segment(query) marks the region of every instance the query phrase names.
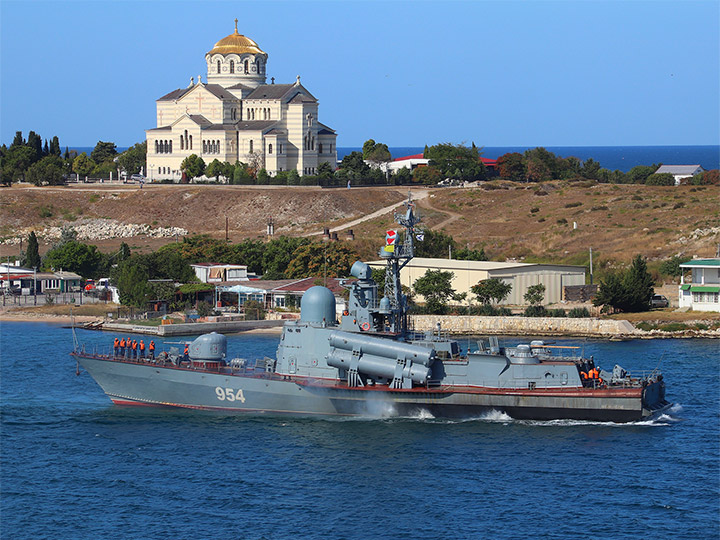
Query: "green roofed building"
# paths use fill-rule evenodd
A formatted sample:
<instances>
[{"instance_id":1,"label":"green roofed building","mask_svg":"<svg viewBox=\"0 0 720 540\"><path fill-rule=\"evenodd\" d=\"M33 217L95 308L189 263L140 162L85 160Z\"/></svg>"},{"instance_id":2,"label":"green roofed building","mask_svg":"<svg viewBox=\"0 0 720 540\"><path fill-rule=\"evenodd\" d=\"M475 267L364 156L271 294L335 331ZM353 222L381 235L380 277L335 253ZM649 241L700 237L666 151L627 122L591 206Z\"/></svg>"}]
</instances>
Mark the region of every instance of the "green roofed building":
<instances>
[{"instance_id":1,"label":"green roofed building","mask_svg":"<svg viewBox=\"0 0 720 540\"><path fill-rule=\"evenodd\" d=\"M681 283L679 287L679 307L688 307L696 311L715 311L720 312L720 258L710 258L708 259L695 259L680 265L684 271L681 277ZM684 274L686 270L691 270L691 277L690 282L686 284Z\"/></svg>"}]
</instances>

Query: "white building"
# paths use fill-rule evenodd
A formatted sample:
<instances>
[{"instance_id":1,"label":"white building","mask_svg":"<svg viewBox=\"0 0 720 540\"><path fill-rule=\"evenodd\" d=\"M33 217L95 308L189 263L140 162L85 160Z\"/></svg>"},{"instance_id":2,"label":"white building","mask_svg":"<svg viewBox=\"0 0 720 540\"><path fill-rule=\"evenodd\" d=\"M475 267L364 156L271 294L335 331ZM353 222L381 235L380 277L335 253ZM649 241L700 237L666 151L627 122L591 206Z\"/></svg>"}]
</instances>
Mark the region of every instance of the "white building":
<instances>
[{"instance_id":1,"label":"white building","mask_svg":"<svg viewBox=\"0 0 720 540\"><path fill-rule=\"evenodd\" d=\"M675 185L679 185L683 179L690 178L704 171L704 169L699 165L662 165L654 174L667 173L672 174L675 180Z\"/></svg>"},{"instance_id":2,"label":"white building","mask_svg":"<svg viewBox=\"0 0 720 540\"><path fill-rule=\"evenodd\" d=\"M713 258L709 259L697 259L681 264L680 267L683 271L679 288L679 304L681 308L686 307L698 311L720 311L720 258ZM691 283L685 283L684 274L686 270L691 270Z\"/></svg>"},{"instance_id":3,"label":"white building","mask_svg":"<svg viewBox=\"0 0 720 540\"><path fill-rule=\"evenodd\" d=\"M147 150L147 176L151 179L181 179L180 165L185 158L193 154L202 158L207 165L215 159L233 164L238 161L266 170L271 176L281 171L296 170L301 175L316 174L320 164L329 163L335 170L337 161L336 132L319 121L318 101L300 82L300 76L291 84L266 84L267 54L251 39L238 33L236 19L234 33L220 40L205 56L207 67L207 83L192 78L188 87L174 90L156 101L157 115L155 128L146 130Z\"/></svg>"},{"instance_id":4,"label":"white building","mask_svg":"<svg viewBox=\"0 0 720 540\"><path fill-rule=\"evenodd\" d=\"M563 301L563 288L567 286L585 285L585 267L580 266L480 261L414 257L401 271L401 284L410 287L429 270L451 271L454 275L452 286L457 293L467 293L469 298L475 298L470 288L482 280L497 278L512 286L511 294L500 304L517 305L527 304L523 297L531 285L544 284L546 289L543 305ZM374 268L385 268L385 261L373 261L367 264Z\"/></svg>"},{"instance_id":5,"label":"white building","mask_svg":"<svg viewBox=\"0 0 720 540\"><path fill-rule=\"evenodd\" d=\"M243 265L204 263L190 264L196 275L201 282L206 283L213 283L229 281L248 281L247 266Z\"/></svg>"}]
</instances>

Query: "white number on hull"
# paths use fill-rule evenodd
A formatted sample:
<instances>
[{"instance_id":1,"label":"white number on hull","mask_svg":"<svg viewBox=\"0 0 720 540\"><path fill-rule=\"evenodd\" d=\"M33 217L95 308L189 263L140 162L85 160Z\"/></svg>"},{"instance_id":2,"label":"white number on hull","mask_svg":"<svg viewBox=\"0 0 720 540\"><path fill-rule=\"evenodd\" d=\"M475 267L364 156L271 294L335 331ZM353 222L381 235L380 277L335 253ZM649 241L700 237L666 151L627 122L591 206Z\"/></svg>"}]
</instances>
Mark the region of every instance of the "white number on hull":
<instances>
[{"instance_id":1,"label":"white number on hull","mask_svg":"<svg viewBox=\"0 0 720 540\"><path fill-rule=\"evenodd\" d=\"M216 387L215 391L218 399L221 401L231 401L229 402L238 401L245 404L245 399L242 388L236 391L231 388Z\"/></svg>"}]
</instances>

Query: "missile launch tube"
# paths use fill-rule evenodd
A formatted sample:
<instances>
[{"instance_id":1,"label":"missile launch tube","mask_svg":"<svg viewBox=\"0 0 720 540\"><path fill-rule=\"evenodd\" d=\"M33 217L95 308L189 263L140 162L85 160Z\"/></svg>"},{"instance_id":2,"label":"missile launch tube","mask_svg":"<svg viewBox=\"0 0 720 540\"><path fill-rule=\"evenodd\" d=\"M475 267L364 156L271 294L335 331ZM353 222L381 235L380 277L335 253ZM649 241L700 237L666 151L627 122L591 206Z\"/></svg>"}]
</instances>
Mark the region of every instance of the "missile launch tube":
<instances>
[{"instance_id":1,"label":"missile launch tube","mask_svg":"<svg viewBox=\"0 0 720 540\"><path fill-rule=\"evenodd\" d=\"M368 354L391 359L394 366L398 358L402 358L412 360L413 364L420 364L426 367L430 367L435 359L435 351L421 346L372 337L365 335L339 331L334 331L328 337L331 347L347 351L360 350L364 354Z\"/></svg>"},{"instance_id":2,"label":"missile launch tube","mask_svg":"<svg viewBox=\"0 0 720 540\"><path fill-rule=\"evenodd\" d=\"M386 357L382 357L365 353L359 357L357 368L358 372L374 377L389 379L394 379L397 361ZM411 363L403 368L402 377L409 379L418 384L425 384L430 377L431 372L431 368L417 364ZM327 359L328 365L340 369L349 369L352 358L352 352L348 351L335 349L328 354Z\"/></svg>"}]
</instances>

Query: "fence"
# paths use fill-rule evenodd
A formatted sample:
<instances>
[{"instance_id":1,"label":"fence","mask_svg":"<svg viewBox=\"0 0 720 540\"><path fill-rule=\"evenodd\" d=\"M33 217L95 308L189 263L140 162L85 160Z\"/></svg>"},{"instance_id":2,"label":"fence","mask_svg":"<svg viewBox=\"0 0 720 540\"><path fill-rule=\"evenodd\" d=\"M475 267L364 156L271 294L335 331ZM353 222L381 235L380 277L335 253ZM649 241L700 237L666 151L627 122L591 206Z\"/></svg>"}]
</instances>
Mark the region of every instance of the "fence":
<instances>
[{"instance_id":1,"label":"fence","mask_svg":"<svg viewBox=\"0 0 720 540\"><path fill-rule=\"evenodd\" d=\"M43 293L24 295L2 294L2 306L28 306L54 304L83 305L84 304L104 304L111 303L110 294L104 297L93 295L88 295L81 292L60 292L56 293Z\"/></svg>"}]
</instances>

